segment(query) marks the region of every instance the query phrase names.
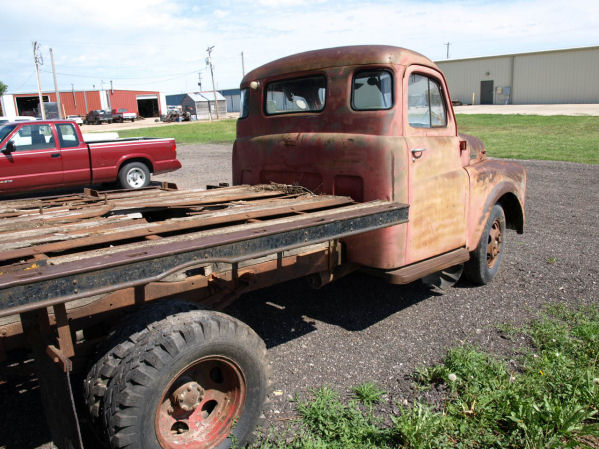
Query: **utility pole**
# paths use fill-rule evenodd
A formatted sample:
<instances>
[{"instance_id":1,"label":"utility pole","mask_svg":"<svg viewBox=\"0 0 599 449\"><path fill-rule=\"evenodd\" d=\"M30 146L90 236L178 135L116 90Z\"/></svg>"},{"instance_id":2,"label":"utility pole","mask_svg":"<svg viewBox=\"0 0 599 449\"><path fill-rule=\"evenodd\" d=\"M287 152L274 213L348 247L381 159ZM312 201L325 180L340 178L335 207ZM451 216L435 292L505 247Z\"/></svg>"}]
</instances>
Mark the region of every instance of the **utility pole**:
<instances>
[{"instance_id":1,"label":"utility pole","mask_svg":"<svg viewBox=\"0 0 599 449\"><path fill-rule=\"evenodd\" d=\"M245 76L245 72L244 57L244 53L242 50L241 55L242 71L242 77Z\"/></svg>"},{"instance_id":2,"label":"utility pole","mask_svg":"<svg viewBox=\"0 0 599 449\"><path fill-rule=\"evenodd\" d=\"M449 59L449 48L451 43L449 42L446 43L442 45L445 45L447 47L446 58L447 59Z\"/></svg>"},{"instance_id":3,"label":"utility pole","mask_svg":"<svg viewBox=\"0 0 599 449\"><path fill-rule=\"evenodd\" d=\"M62 107L61 103L60 94L57 82L55 66L54 57L52 48L49 49L50 52L52 68L55 89L57 102L58 116L59 119L63 119Z\"/></svg>"},{"instance_id":4,"label":"utility pole","mask_svg":"<svg viewBox=\"0 0 599 449\"><path fill-rule=\"evenodd\" d=\"M197 83L199 87L199 91L202 91L202 75L200 70L198 73L198 83Z\"/></svg>"},{"instance_id":5,"label":"utility pole","mask_svg":"<svg viewBox=\"0 0 599 449\"><path fill-rule=\"evenodd\" d=\"M37 79L38 91L40 110L42 115L42 119L45 121L46 117L43 101L40 78L39 73L39 65L43 65L43 60L42 56L38 54L39 46L38 41L34 41L33 43L34 63L35 61Z\"/></svg>"},{"instance_id":6,"label":"utility pole","mask_svg":"<svg viewBox=\"0 0 599 449\"><path fill-rule=\"evenodd\" d=\"M207 47L208 57L206 61L208 66L209 66L211 75L213 91L216 114L217 121L219 119L218 106L218 104L216 94L216 90L214 80L213 70L213 66L211 58L211 53L214 47L215 46Z\"/></svg>"},{"instance_id":7,"label":"utility pole","mask_svg":"<svg viewBox=\"0 0 599 449\"><path fill-rule=\"evenodd\" d=\"M74 84L72 83L71 82L72 88L73 101L74 103L75 113L77 113L77 105L75 92L74 88Z\"/></svg>"},{"instance_id":8,"label":"utility pole","mask_svg":"<svg viewBox=\"0 0 599 449\"><path fill-rule=\"evenodd\" d=\"M111 79L110 84L110 94L108 96L109 111L112 111L111 96L112 98L113 92L113 82Z\"/></svg>"}]
</instances>

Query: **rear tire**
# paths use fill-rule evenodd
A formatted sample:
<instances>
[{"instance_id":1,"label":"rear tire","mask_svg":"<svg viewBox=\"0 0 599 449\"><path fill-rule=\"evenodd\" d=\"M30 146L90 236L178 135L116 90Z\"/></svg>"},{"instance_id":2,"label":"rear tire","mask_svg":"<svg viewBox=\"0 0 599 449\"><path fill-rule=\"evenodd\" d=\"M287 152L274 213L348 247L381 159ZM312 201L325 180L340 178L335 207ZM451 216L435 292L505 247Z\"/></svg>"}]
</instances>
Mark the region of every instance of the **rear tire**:
<instances>
[{"instance_id":1,"label":"rear tire","mask_svg":"<svg viewBox=\"0 0 599 449\"><path fill-rule=\"evenodd\" d=\"M148 186L150 182L150 172L147 166L141 162L132 162L124 165L119 171L118 179L120 186L124 189L139 189Z\"/></svg>"},{"instance_id":2,"label":"rear tire","mask_svg":"<svg viewBox=\"0 0 599 449\"><path fill-rule=\"evenodd\" d=\"M189 449L228 448L234 445L241 447L248 439L260 419L268 388L267 355L264 343L248 326L233 318L216 312L190 311L169 317L159 322L127 351L112 381L107 387L103 417L110 444L113 449L171 449L182 447Z\"/></svg>"},{"instance_id":3,"label":"rear tire","mask_svg":"<svg viewBox=\"0 0 599 449\"><path fill-rule=\"evenodd\" d=\"M497 203L492 209L484 229L479 243L476 249L470 254L471 258L464 266L464 273L468 280L479 285L484 285L492 281L499 271L504 243L506 224L505 215L502 207Z\"/></svg>"}]
</instances>

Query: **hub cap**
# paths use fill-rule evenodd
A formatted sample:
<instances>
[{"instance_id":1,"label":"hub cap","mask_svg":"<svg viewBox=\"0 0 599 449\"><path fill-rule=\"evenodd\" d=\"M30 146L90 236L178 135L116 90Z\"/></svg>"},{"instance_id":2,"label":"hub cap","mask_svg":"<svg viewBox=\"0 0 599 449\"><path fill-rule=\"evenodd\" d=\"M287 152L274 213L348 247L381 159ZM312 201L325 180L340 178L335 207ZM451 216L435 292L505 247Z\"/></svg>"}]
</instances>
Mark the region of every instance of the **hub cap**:
<instances>
[{"instance_id":1,"label":"hub cap","mask_svg":"<svg viewBox=\"0 0 599 449\"><path fill-rule=\"evenodd\" d=\"M127 183L133 188L138 188L142 187L145 183L146 177L144 171L138 168L133 168L128 171L127 176Z\"/></svg>"}]
</instances>

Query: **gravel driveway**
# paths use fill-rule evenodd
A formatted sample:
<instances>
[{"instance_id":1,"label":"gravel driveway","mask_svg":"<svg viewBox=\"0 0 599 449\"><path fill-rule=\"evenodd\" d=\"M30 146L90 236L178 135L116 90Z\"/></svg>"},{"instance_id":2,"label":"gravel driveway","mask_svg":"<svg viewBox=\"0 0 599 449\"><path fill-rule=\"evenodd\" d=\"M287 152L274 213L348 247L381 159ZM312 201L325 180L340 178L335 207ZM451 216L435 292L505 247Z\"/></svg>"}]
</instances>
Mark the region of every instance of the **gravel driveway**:
<instances>
[{"instance_id":1,"label":"gravel driveway","mask_svg":"<svg viewBox=\"0 0 599 449\"><path fill-rule=\"evenodd\" d=\"M466 341L479 344L492 351L509 353L511 344L494 326L506 322L519 323L538 313L544 303L553 302L574 304L596 302L599 297L596 231L596 222L599 215L599 166L543 161L525 161L528 172L527 225L524 236L510 231L501 271L491 285L477 288L462 282L443 296L432 296L416 283L405 286L392 286L362 275L354 275L315 291L308 289L298 280L244 296L227 311L251 326L266 340L273 369L274 391L271 408L267 412L267 429L282 430L294 414L290 396L326 384L345 392L352 386L371 379L388 391L388 399L381 407L381 412L393 412L394 404L413 397L409 376L417 366L434 363L442 358L448 347ZM0 447L13 448L48 447L49 435L37 402L37 392L25 384L17 389L12 382L0 386ZM198 187L221 181L230 182L230 145L190 145L178 147L184 169L155 179L175 181L181 187ZM90 441L86 448L99 447Z\"/></svg>"}]
</instances>

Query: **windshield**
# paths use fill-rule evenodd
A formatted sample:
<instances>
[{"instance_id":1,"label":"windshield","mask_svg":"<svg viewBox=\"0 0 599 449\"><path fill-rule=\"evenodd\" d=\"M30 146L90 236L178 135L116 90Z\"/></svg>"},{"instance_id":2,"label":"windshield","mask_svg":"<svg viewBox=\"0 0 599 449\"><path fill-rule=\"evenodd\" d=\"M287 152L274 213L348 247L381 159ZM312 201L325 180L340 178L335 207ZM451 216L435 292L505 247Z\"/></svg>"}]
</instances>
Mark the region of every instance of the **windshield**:
<instances>
[{"instance_id":1,"label":"windshield","mask_svg":"<svg viewBox=\"0 0 599 449\"><path fill-rule=\"evenodd\" d=\"M16 126L17 125L6 125L0 127L0 142L4 140L8 134L9 134L13 131Z\"/></svg>"}]
</instances>

